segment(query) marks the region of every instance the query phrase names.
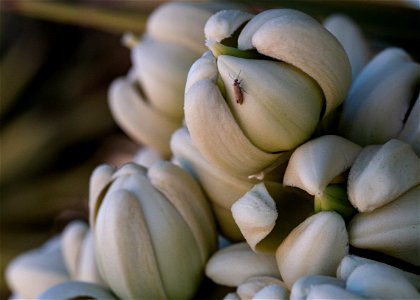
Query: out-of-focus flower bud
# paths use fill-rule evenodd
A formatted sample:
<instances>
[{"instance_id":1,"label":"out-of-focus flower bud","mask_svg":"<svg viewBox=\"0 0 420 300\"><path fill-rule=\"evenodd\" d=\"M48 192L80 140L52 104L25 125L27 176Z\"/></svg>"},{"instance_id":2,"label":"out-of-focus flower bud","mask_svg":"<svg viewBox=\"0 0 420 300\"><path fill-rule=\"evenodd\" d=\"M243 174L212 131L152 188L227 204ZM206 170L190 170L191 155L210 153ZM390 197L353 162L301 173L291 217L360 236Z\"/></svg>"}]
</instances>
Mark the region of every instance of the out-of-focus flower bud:
<instances>
[{"instance_id":1,"label":"out-of-focus flower bud","mask_svg":"<svg viewBox=\"0 0 420 300\"><path fill-rule=\"evenodd\" d=\"M359 248L374 250L384 253L403 260L418 266L420 265L420 259L419 255L420 249L420 220L419 216L420 198L420 185L417 185L391 202L370 212L363 212L356 215L350 222L348 227L350 244Z\"/></svg>"},{"instance_id":2,"label":"out-of-focus flower bud","mask_svg":"<svg viewBox=\"0 0 420 300\"><path fill-rule=\"evenodd\" d=\"M359 266L354 269L347 279L346 284L346 289L363 297L379 299L418 299L420 295L414 286L403 276L398 272L380 264L372 263L367 263Z\"/></svg>"},{"instance_id":3,"label":"out-of-focus flower bud","mask_svg":"<svg viewBox=\"0 0 420 300\"><path fill-rule=\"evenodd\" d=\"M308 218L293 230L280 245L276 252L276 258L281 276L284 281L289 288L302 276L311 275L335 275L337 267L344 256L348 254L348 236L344 221L340 215L334 212L324 211L316 214Z\"/></svg>"},{"instance_id":4,"label":"out-of-focus flower bud","mask_svg":"<svg viewBox=\"0 0 420 300\"><path fill-rule=\"evenodd\" d=\"M368 63L355 80L343 105L339 128L340 134L362 146L373 144L382 144L393 138L397 138L402 131L405 140L412 141L418 151L419 149L420 127L418 120L420 106L416 102L420 77L420 67L418 63L414 62L404 50L397 48L388 48L379 53Z\"/></svg>"},{"instance_id":5,"label":"out-of-focus flower bud","mask_svg":"<svg viewBox=\"0 0 420 300\"><path fill-rule=\"evenodd\" d=\"M39 300L64 299L93 299L114 300L118 299L114 294L103 286L92 283L85 282L81 281L67 281L62 283L55 285L51 287L39 295L36 299Z\"/></svg>"},{"instance_id":6,"label":"out-of-focus flower bud","mask_svg":"<svg viewBox=\"0 0 420 300\"><path fill-rule=\"evenodd\" d=\"M169 141L172 132L182 125L183 113L184 89L188 71L193 62L204 52L204 25L208 18L220 9L227 8L224 4L169 3L159 6L149 17L144 36L137 40L133 37L125 39L132 49L131 55L133 66L126 78L118 78L111 85L109 91L109 104L113 117L118 124L131 138L137 142L153 148L166 158L170 156Z\"/></svg>"},{"instance_id":7,"label":"out-of-focus flower bud","mask_svg":"<svg viewBox=\"0 0 420 300\"><path fill-rule=\"evenodd\" d=\"M111 171L108 166L100 166L93 172L91 180L91 194L94 198L90 199L91 218L99 271L107 284L120 298L191 298L197 289L204 273L204 265L216 247L217 238L211 210L200 188L194 179L180 168L168 162L158 161L147 170L139 165L131 164L124 165L120 169Z\"/></svg>"},{"instance_id":8,"label":"out-of-focus flower bud","mask_svg":"<svg viewBox=\"0 0 420 300\"><path fill-rule=\"evenodd\" d=\"M371 55L370 47L366 38L358 25L348 16L340 14L333 14L326 18L323 23L324 27L330 31L339 41L343 47L349 59L352 70L352 75L353 81L366 64L369 62Z\"/></svg>"},{"instance_id":9,"label":"out-of-focus flower bud","mask_svg":"<svg viewBox=\"0 0 420 300\"><path fill-rule=\"evenodd\" d=\"M348 182L348 193L350 202L361 212L369 212L392 201L414 186L420 183L420 159L409 144L398 140L393 139L382 145L378 145L368 146L364 148L356 159L350 170Z\"/></svg>"},{"instance_id":10,"label":"out-of-focus flower bud","mask_svg":"<svg viewBox=\"0 0 420 300\"><path fill-rule=\"evenodd\" d=\"M184 107L186 123L194 143L202 154L210 163L231 173L249 176L257 173L271 165L285 153L307 140L314 132L320 120L330 114L343 101L351 81L350 67L347 56L337 39L315 20L303 13L288 9L277 9L263 12L253 17L247 13L234 10L221 11L211 17L205 25L206 42L212 53L207 53L194 63L188 75Z\"/></svg>"},{"instance_id":11,"label":"out-of-focus flower bud","mask_svg":"<svg viewBox=\"0 0 420 300\"><path fill-rule=\"evenodd\" d=\"M41 293L50 287L63 282L70 280L70 276L66 269L61 250L61 244L60 237L54 237L39 248L23 253L14 259L7 267L5 275L6 281L13 293L24 299L34 299Z\"/></svg>"},{"instance_id":12,"label":"out-of-focus flower bud","mask_svg":"<svg viewBox=\"0 0 420 300\"><path fill-rule=\"evenodd\" d=\"M206 275L216 283L227 286L236 287L249 278L253 276L270 276L280 278L279 271L276 264L275 256L272 254L262 254L253 252L251 248L245 243L237 243L222 249L218 251L211 257L206 266Z\"/></svg>"},{"instance_id":13,"label":"out-of-focus flower bud","mask_svg":"<svg viewBox=\"0 0 420 300\"><path fill-rule=\"evenodd\" d=\"M146 168L150 167L154 163L160 160L164 160L160 153L153 149L149 147L141 147L137 152L133 158L132 161L133 162L140 165L145 166Z\"/></svg>"}]
</instances>

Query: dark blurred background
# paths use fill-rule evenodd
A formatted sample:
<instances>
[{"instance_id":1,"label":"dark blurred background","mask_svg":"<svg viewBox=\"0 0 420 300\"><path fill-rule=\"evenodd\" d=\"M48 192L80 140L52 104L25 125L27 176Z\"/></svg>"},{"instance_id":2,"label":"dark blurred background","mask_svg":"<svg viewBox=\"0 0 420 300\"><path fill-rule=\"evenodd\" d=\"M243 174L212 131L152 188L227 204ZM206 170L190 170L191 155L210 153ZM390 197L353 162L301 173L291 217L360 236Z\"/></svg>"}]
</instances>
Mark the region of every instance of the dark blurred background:
<instances>
[{"instance_id":1,"label":"dark blurred background","mask_svg":"<svg viewBox=\"0 0 420 300\"><path fill-rule=\"evenodd\" d=\"M89 175L97 165L105 162L117 165L129 160L138 147L118 129L109 112L107 102L107 89L112 80L127 73L130 66L130 51L121 44L122 33L130 31L140 34L144 31L145 19L162 1L32 1L0 0L0 285L0 299L6 299L9 293L4 280L4 270L11 259L23 251L39 246L52 235L59 233L68 222L74 219L86 219ZM321 20L332 13L339 12L349 15L360 25L374 48L378 50L390 45L402 47L418 60L420 42L419 33L419 11L414 2L407 6L399 1L239 1L254 11L281 6L300 9Z\"/></svg>"}]
</instances>

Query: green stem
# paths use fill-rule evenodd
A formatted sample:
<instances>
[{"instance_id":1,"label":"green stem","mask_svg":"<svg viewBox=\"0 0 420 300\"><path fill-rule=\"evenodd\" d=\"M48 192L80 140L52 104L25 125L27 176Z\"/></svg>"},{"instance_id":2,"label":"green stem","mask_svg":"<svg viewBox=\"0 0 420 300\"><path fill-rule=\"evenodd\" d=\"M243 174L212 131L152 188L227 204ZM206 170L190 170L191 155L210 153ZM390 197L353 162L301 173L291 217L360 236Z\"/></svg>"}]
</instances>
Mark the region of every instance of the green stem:
<instances>
[{"instance_id":1,"label":"green stem","mask_svg":"<svg viewBox=\"0 0 420 300\"><path fill-rule=\"evenodd\" d=\"M23 15L35 18L62 23L84 26L120 34L127 31L131 31L135 33L141 33L145 30L145 25L148 13L142 12L131 12L93 7L89 7L85 5L76 4L60 3L49 1L36 1L15 0L6 3L3 8L10 11Z\"/></svg>"}]
</instances>

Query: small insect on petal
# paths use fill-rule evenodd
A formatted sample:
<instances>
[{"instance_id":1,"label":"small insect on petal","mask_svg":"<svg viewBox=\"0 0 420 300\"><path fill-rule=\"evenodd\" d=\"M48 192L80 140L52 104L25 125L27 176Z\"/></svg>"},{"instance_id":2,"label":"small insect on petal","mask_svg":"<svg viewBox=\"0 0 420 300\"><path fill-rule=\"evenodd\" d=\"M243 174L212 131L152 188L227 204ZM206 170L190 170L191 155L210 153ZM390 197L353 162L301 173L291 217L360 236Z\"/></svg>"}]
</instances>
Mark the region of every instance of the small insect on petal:
<instances>
[{"instance_id":1,"label":"small insect on petal","mask_svg":"<svg viewBox=\"0 0 420 300\"><path fill-rule=\"evenodd\" d=\"M239 80L239 77L240 71L238 75L234 80L233 85L234 90L234 94L236 102L236 103L241 104L243 103L243 90L240 84L241 84L242 80Z\"/></svg>"}]
</instances>

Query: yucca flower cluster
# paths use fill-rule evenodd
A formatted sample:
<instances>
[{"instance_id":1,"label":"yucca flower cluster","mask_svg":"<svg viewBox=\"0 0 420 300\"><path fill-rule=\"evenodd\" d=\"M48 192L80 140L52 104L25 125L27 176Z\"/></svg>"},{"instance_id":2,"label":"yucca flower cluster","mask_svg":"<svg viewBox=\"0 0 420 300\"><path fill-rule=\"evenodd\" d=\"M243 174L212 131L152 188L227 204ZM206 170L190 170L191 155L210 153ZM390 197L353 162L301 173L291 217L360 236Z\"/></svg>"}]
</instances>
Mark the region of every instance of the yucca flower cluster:
<instances>
[{"instance_id":1,"label":"yucca flower cluster","mask_svg":"<svg viewBox=\"0 0 420 300\"><path fill-rule=\"evenodd\" d=\"M144 37L125 39L132 51L133 67L126 77L114 80L109 91L109 104L115 120L128 135L144 146L137 160L117 168L107 165L100 165L92 172L89 195L89 223L71 222L62 234L40 248L16 258L7 269L8 282L16 297L43 299L90 297L97 299L192 299L205 275L216 284L232 288L223 299L362 299L367 298L420 299L420 277L412 272L420 263L420 67L404 49L392 47L373 52L358 25L344 15L332 15L321 23L305 13L291 9L271 9L255 14L233 6L172 3L160 6L150 17Z\"/></svg>"}]
</instances>

